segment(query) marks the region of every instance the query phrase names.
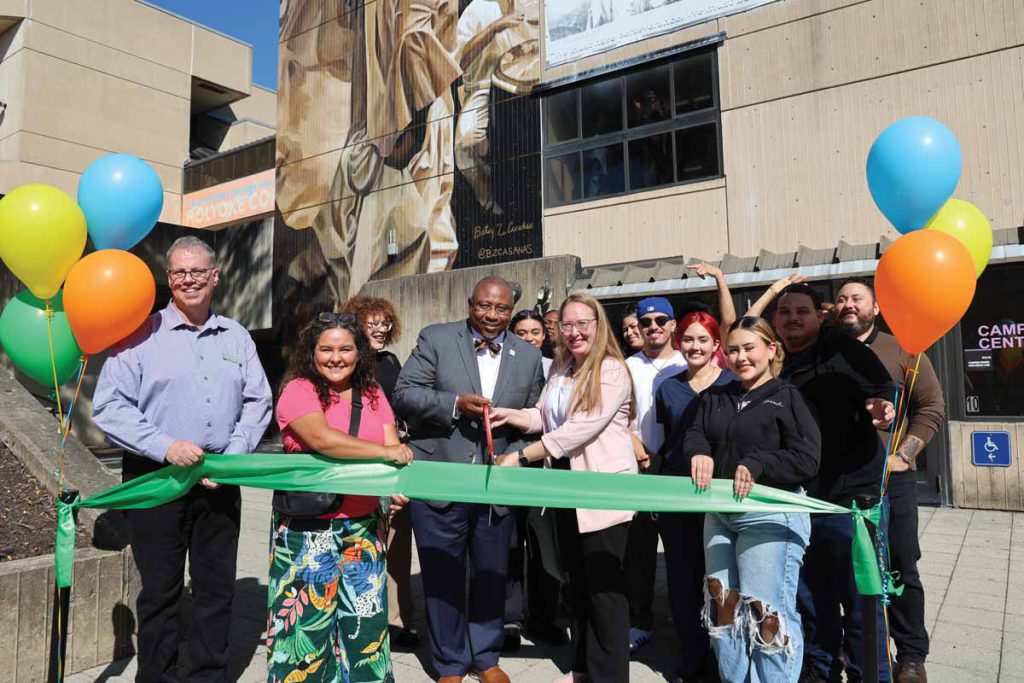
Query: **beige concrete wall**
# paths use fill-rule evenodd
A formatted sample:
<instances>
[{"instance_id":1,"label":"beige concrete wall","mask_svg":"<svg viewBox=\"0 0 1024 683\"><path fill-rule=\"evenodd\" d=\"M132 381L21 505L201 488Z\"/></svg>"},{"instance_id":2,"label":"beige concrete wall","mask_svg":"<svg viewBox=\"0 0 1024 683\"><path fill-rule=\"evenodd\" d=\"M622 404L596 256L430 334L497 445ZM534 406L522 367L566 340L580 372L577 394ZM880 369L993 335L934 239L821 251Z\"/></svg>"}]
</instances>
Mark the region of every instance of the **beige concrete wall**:
<instances>
[{"instance_id":1,"label":"beige concrete wall","mask_svg":"<svg viewBox=\"0 0 1024 683\"><path fill-rule=\"evenodd\" d=\"M696 241L704 252L683 248L687 255L718 259L725 250L738 255L755 255L759 250L792 251L803 245L813 248L834 247L840 239L857 244L897 236L872 203L864 176L865 158L875 135L899 117L923 114L944 121L959 138L964 154L964 170L956 195L980 206L996 229L1020 226L1024 220L1024 115L1024 4L1018 0L932 0L922 3L899 0L788 0L632 45L579 63L580 70L659 49L668 44L724 31L728 37L718 50L725 178L720 185L699 189L710 196L699 200L691 186L632 195L610 205L593 202L575 206L576 225L559 208L545 211L545 234L553 233L544 253L554 254L571 244L585 265L657 257L643 240L622 239L622 233L595 233L592 228L619 220L632 202L641 216L654 199L671 204L665 193L678 193L677 203L702 221L701 230L720 234ZM717 206L724 191L723 219L691 206ZM673 234L668 225L657 230L660 237ZM565 75L566 67L545 76Z\"/></svg>"},{"instance_id":2,"label":"beige concrete wall","mask_svg":"<svg viewBox=\"0 0 1024 683\"><path fill-rule=\"evenodd\" d=\"M9 105L0 122L0 160L11 162L0 167L0 194L26 182L48 182L74 195L80 174L94 159L112 152L132 153L148 162L160 176L166 193L161 221L179 224L182 165L188 155L193 76L242 93L253 91L253 96L234 105L249 116L274 124L276 105L273 92L251 88L251 47L136 0L37 0L31 3L0 3L0 16L27 17L0 37L0 99ZM246 123L231 132L226 142L233 147L274 133L271 127Z\"/></svg>"}]
</instances>

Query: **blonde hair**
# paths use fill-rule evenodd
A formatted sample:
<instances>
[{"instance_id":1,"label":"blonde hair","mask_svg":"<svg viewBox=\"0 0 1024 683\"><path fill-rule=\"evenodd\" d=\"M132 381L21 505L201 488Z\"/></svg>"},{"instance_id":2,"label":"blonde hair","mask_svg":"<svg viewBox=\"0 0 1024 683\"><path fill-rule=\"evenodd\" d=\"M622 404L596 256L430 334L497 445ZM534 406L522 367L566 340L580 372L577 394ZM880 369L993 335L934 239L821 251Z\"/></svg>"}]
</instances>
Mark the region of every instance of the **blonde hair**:
<instances>
[{"instance_id":1,"label":"blonde hair","mask_svg":"<svg viewBox=\"0 0 1024 683\"><path fill-rule=\"evenodd\" d=\"M634 419L636 412L635 396L631 376L603 306L594 297L584 294L572 294L563 301L559 310L561 321L566 306L575 303L586 306L594 312L596 320L590 351L580 366L574 369L575 384L570 397L570 405L573 411L588 412L602 408L601 383L601 369L605 359L611 359L622 365L630 382L629 419ZM572 366L574 359L569 349L560 341L556 347L556 365L559 370Z\"/></svg>"},{"instance_id":2,"label":"blonde hair","mask_svg":"<svg viewBox=\"0 0 1024 683\"><path fill-rule=\"evenodd\" d=\"M754 316L744 316L731 324L728 330L729 334L738 330L743 330L753 333L763 341L766 346L775 345L775 355L769 364L769 371L773 377L779 377L781 373L785 356L783 344L778 339L772 326L763 318Z\"/></svg>"}]
</instances>

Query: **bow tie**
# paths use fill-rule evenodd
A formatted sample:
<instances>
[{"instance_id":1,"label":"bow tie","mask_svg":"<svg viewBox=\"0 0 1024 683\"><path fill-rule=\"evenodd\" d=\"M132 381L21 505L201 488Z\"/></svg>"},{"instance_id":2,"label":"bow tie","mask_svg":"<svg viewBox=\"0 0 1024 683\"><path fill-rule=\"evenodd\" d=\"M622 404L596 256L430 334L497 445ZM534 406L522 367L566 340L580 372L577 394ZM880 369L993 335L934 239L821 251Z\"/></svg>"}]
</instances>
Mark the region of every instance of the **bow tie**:
<instances>
[{"instance_id":1,"label":"bow tie","mask_svg":"<svg viewBox=\"0 0 1024 683\"><path fill-rule=\"evenodd\" d=\"M479 339L474 338L474 350L478 352L486 347L492 357L497 356L501 350L501 344L498 343L491 340Z\"/></svg>"}]
</instances>

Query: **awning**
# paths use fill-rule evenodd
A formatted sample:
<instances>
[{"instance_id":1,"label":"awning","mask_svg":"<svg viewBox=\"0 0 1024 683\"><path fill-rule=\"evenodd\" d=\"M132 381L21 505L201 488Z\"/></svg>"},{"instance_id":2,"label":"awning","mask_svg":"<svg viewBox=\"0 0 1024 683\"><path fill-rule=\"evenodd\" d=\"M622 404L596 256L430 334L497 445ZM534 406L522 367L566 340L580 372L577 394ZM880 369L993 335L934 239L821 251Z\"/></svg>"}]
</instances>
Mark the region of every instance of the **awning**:
<instances>
[{"instance_id":1,"label":"awning","mask_svg":"<svg viewBox=\"0 0 1024 683\"><path fill-rule=\"evenodd\" d=\"M801 246L796 252L776 253L762 250L758 256L739 256L726 253L720 261L707 261L721 268L730 287L737 288L768 285L796 271L812 280L827 280L873 275L880 256L893 241L883 237L878 243L851 245L841 241L836 248L812 249ZM610 264L582 269L570 290L577 293L586 293L600 299L637 298L654 294L669 294L715 290L715 281L698 277L686 266L703 260L679 255L660 259ZM994 245L990 263L1004 263L1024 260L1024 227L993 230Z\"/></svg>"}]
</instances>

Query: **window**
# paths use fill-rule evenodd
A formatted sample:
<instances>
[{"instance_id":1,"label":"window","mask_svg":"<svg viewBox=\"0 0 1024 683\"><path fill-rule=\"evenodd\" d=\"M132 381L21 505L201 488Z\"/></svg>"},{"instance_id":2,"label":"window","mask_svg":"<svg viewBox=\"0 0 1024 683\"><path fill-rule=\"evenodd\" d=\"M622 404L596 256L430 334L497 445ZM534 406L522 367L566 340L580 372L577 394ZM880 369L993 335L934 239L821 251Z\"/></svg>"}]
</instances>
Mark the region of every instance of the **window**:
<instances>
[{"instance_id":1,"label":"window","mask_svg":"<svg viewBox=\"0 0 1024 683\"><path fill-rule=\"evenodd\" d=\"M968 418L993 417L1024 417L1024 265L1008 265L990 265L979 278L974 299L960 323L960 333L963 351L964 413Z\"/></svg>"},{"instance_id":2,"label":"window","mask_svg":"<svg viewBox=\"0 0 1024 683\"><path fill-rule=\"evenodd\" d=\"M545 205L550 207L722 176L720 120L716 50L707 48L675 59L596 80L546 96L543 101L544 135Z\"/></svg>"}]
</instances>

